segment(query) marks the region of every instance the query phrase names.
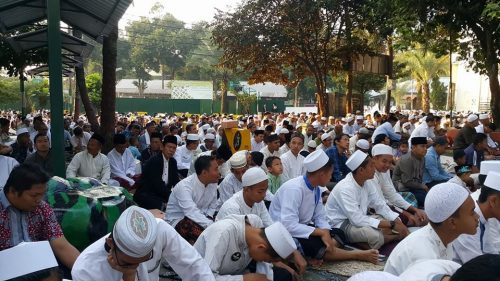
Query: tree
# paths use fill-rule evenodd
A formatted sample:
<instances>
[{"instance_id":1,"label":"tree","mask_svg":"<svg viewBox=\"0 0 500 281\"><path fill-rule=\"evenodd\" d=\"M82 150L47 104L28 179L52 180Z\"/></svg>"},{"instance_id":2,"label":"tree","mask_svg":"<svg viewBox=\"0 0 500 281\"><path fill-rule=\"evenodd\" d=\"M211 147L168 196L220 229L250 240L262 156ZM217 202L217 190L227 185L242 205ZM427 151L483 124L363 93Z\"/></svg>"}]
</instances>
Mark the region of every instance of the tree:
<instances>
[{"instance_id":1,"label":"tree","mask_svg":"<svg viewBox=\"0 0 500 281\"><path fill-rule=\"evenodd\" d=\"M422 110L427 113L430 111L430 88L429 83L433 78L448 74L448 63L449 57L446 55L438 58L432 53L423 49L421 45L417 45L415 49L400 53L396 55L396 61L405 64L405 68L422 88Z\"/></svg>"},{"instance_id":2,"label":"tree","mask_svg":"<svg viewBox=\"0 0 500 281\"><path fill-rule=\"evenodd\" d=\"M255 103L257 99L256 95L253 95L250 93L241 92L233 91L233 93L236 97L238 104L240 107L240 113L245 114L250 114L251 112L251 105Z\"/></svg>"},{"instance_id":3,"label":"tree","mask_svg":"<svg viewBox=\"0 0 500 281\"><path fill-rule=\"evenodd\" d=\"M459 58L467 61L472 69L488 76L491 95L491 110L495 122L500 122L500 84L499 79L500 47L500 4L494 0L457 1L441 0L420 0L412 1L398 0L400 6L407 11L419 15L419 21L414 28L415 34L431 34L435 36L421 36L413 39L417 41L422 42L431 47L438 53L449 53L454 50L459 54ZM435 31L440 28L448 32L436 35Z\"/></svg>"},{"instance_id":4,"label":"tree","mask_svg":"<svg viewBox=\"0 0 500 281\"><path fill-rule=\"evenodd\" d=\"M116 87L116 76L117 54L118 25L117 21L109 34L110 35L104 37L102 50L103 54L103 66L102 89L101 112L101 120L100 133L105 137L106 141L103 151L106 153L112 149L113 145L113 139L116 120L115 119Z\"/></svg>"},{"instance_id":5,"label":"tree","mask_svg":"<svg viewBox=\"0 0 500 281\"><path fill-rule=\"evenodd\" d=\"M10 45L7 41L7 37L26 32L35 31L41 28L38 24L31 26L26 26L21 28L14 32L5 34L4 36L0 36L0 69L5 69L10 77L19 77L19 91L24 101L25 95L24 83L27 79L26 78L25 68L30 65L39 65L48 61L48 48L36 49L29 52L23 52L17 53ZM26 103L22 103L22 109L23 115L26 114Z\"/></svg>"},{"instance_id":6,"label":"tree","mask_svg":"<svg viewBox=\"0 0 500 281\"><path fill-rule=\"evenodd\" d=\"M440 83L439 77L435 77L432 79L431 88L430 99L434 109L440 110L444 110L446 108L447 96L447 89L441 81Z\"/></svg>"},{"instance_id":7,"label":"tree","mask_svg":"<svg viewBox=\"0 0 500 281\"><path fill-rule=\"evenodd\" d=\"M100 108L100 105L102 97L102 79L101 74L97 73L93 73L88 75L85 77L85 82L90 100L94 106Z\"/></svg>"},{"instance_id":8,"label":"tree","mask_svg":"<svg viewBox=\"0 0 500 281\"><path fill-rule=\"evenodd\" d=\"M359 26L359 20L355 12L362 1L341 0L337 1L322 0L314 1L286 0L248 0L241 5L233 12L218 12L213 23L213 39L215 43L223 52L220 64L232 70L238 70L250 73L250 82L263 82L270 81L294 87L298 82L309 76L314 77L318 99L319 110L322 115L330 115L326 85L327 77L342 69L343 63L349 59L353 54L366 51L366 45L352 32L347 40L346 31L353 31ZM294 78L290 79L287 74L288 70L294 72Z\"/></svg>"},{"instance_id":9,"label":"tree","mask_svg":"<svg viewBox=\"0 0 500 281\"><path fill-rule=\"evenodd\" d=\"M353 88L360 96L360 105L358 109L363 112L364 102L364 97L367 92L371 90L378 91L384 87L385 83L385 78L384 76L371 73L355 73L353 80Z\"/></svg>"}]
</instances>

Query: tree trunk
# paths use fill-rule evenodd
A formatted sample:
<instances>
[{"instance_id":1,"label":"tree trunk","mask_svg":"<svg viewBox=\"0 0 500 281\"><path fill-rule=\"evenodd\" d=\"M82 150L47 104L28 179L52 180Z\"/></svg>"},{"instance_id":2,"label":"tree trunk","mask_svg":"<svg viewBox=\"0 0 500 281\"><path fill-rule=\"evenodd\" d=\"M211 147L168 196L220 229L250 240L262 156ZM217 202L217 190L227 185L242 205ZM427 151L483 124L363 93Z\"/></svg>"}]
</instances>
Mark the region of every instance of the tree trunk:
<instances>
[{"instance_id":1,"label":"tree trunk","mask_svg":"<svg viewBox=\"0 0 500 281\"><path fill-rule=\"evenodd\" d=\"M352 99L353 78L353 74L352 70L349 70L346 77L346 86L347 90L346 97L346 108L345 106L346 113L351 113L353 112Z\"/></svg>"},{"instance_id":2,"label":"tree trunk","mask_svg":"<svg viewBox=\"0 0 500 281\"><path fill-rule=\"evenodd\" d=\"M159 66L161 67L161 75L162 85L162 89L164 89L165 72L164 69L164 67L165 69L164 65Z\"/></svg>"},{"instance_id":3,"label":"tree trunk","mask_svg":"<svg viewBox=\"0 0 500 281\"><path fill-rule=\"evenodd\" d=\"M98 131L99 125L96 115L96 111L89 98L87 88L85 82L85 71L82 64L81 66L77 65L75 68L75 74L76 88L80 95L81 102L83 103L86 114L88 120L91 125L91 130L94 132ZM80 30L74 29L72 35L80 39L82 38L82 34ZM76 58L81 61L82 61L82 58Z\"/></svg>"},{"instance_id":4,"label":"tree trunk","mask_svg":"<svg viewBox=\"0 0 500 281\"><path fill-rule=\"evenodd\" d=\"M430 93L429 84L430 83L426 82L422 84L422 109L425 113L429 113L430 109Z\"/></svg>"},{"instance_id":5,"label":"tree trunk","mask_svg":"<svg viewBox=\"0 0 500 281\"><path fill-rule=\"evenodd\" d=\"M298 91L300 83L300 81L299 81L296 86L294 90L295 91L294 94L294 107L298 107L299 106Z\"/></svg>"},{"instance_id":6,"label":"tree trunk","mask_svg":"<svg viewBox=\"0 0 500 281\"><path fill-rule=\"evenodd\" d=\"M499 65L495 64L489 69L491 69L488 74L489 80L489 84L490 88L491 98L490 102L491 112L493 116L493 120L495 124L500 124L500 83L498 78L499 72L498 66Z\"/></svg>"},{"instance_id":7,"label":"tree trunk","mask_svg":"<svg viewBox=\"0 0 500 281\"><path fill-rule=\"evenodd\" d=\"M73 118L74 122L77 122L79 118L80 112L80 100L79 96L80 94L77 86L75 90L74 101L74 113ZM71 79L70 82L71 84Z\"/></svg>"},{"instance_id":8,"label":"tree trunk","mask_svg":"<svg viewBox=\"0 0 500 281\"><path fill-rule=\"evenodd\" d=\"M389 57L388 62L388 70L387 81L391 81L392 83L393 75L393 69L394 51L393 47L392 36L388 36L387 40L388 48L388 53ZM388 114L390 113L390 105L392 93L392 89L393 85L391 85L391 88L388 88L386 98L385 113Z\"/></svg>"},{"instance_id":9,"label":"tree trunk","mask_svg":"<svg viewBox=\"0 0 500 281\"><path fill-rule=\"evenodd\" d=\"M106 141L105 145L103 148L103 153L106 153L112 149L113 144L112 140L114 135L115 123L115 112L116 90L116 83L117 47L118 29L116 25L107 37L104 37L102 50L103 60L102 98L101 101L101 123L100 132L104 137Z\"/></svg>"},{"instance_id":10,"label":"tree trunk","mask_svg":"<svg viewBox=\"0 0 500 281\"><path fill-rule=\"evenodd\" d=\"M323 91L322 93L317 93L316 95L318 106L318 113L322 116L326 117L330 115L330 113L328 103L328 94Z\"/></svg>"},{"instance_id":11,"label":"tree trunk","mask_svg":"<svg viewBox=\"0 0 500 281\"><path fill-rule=\"evenodd\" d=\"M222 84L221 103L221 113L228 113L227 95L229 83L228 78L228 76L226 72L224 72L222 80L223 86Z\"/></svg>"}]
</instances>

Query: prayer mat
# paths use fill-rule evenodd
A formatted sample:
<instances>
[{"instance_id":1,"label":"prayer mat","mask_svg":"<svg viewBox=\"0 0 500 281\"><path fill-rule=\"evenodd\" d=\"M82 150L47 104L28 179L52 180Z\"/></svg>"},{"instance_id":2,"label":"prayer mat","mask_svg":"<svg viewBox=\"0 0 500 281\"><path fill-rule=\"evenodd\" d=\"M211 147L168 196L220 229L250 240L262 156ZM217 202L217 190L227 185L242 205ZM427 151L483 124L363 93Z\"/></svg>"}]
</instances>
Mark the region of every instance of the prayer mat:
<instances>
[{"instance_id":1,"label":"prayer mat","mask_svg":"<svg viewBox=\"0 0 500 281\"><path fill-rule=\"evenodd\" d=\"M365 271L382 271L384 267L384 264L380 263L376 265L368 262L360 261L342 261L338 262L324 262L323 265L318 268L315 268L315 270L320 270L342 276L349 277L357 273Z\"/></svg>"},{"instance_id":2,"label":"prayer mat","mask_svg":"<svg viewBox=\"0 0 500 281\"><path fill-rule=\"evenodd\" d=\"M197 223L193 221L186 217L183 218L183 219L176 224L175 229L180 235L182 237L188 242L192 245L193 245L204 230L204 228Z\"/></svg>"}]
</instances>

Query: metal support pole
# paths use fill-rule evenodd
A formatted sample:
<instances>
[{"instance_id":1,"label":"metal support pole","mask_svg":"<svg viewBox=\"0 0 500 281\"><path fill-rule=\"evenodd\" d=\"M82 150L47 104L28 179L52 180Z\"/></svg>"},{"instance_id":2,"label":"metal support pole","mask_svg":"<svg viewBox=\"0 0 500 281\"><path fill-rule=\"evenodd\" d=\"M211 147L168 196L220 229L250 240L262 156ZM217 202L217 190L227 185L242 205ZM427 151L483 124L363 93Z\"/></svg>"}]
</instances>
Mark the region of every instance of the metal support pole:
<instances>
[{"instance_id":1,"label":"metal support pole","mask_svg":"<svg viewBox=\"0 0 500 281\"><path fill-rule=\"evenodd\" d=\"M65 177L64 143L63 114L62 66L61 53L60 17L60 0L47 0L48 29L49 61L49 75L50 97L51 121L51 138L52 150L51 154L53 163L54 173L56 176Z\"/></svg>"}]
</instances>

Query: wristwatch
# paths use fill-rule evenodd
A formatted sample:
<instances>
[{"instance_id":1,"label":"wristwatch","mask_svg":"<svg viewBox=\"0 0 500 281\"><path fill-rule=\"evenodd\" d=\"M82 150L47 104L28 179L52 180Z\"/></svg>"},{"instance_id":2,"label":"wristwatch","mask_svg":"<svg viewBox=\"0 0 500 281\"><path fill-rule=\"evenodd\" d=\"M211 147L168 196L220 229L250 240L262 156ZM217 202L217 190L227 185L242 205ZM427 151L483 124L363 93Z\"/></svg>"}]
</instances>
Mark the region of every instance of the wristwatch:
<instances>
[{"instance_id":1,"label":"wristwatch","mask_svg":"<svg viewBox=\"0 0 500 281\"><path fill-rule=\"evenodd\" d=\"M396 221L390 221L391 229L394 229L396 223L394 222Z\"/></svg>"}]
</instances>

